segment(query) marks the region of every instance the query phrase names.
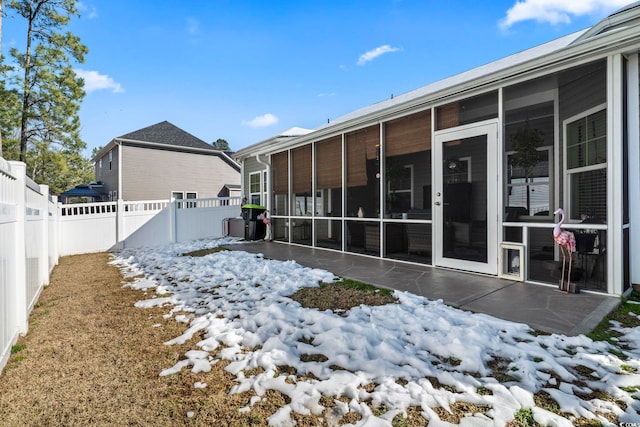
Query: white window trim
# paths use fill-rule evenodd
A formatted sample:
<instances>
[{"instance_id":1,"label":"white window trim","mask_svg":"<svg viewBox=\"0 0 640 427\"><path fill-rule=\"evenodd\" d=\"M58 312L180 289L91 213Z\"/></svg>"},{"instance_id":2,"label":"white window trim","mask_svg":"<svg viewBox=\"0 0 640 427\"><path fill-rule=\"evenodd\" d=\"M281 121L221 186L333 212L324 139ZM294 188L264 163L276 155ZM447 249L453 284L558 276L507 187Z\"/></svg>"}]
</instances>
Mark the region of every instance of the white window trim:
<instances>
[{"instance_id":1,"label":"white window trim","mask_svg":"<svg viewBox=\"0 0 640 427\"><path fill-rule=\"evenodd\" d=\"M572 175L585 172L603 169L607 169L609 159L607 156L607 161L602 163L569 169L567 166L567 126L571 123L584 118L588 116L607 109L607 103L603 103L599 105L568 118L562 121L563 141L563 169L564 173L563 188L564 209L567 216L567 222L580 222L576 220L571 220L571 213L573 212L571 204L572 197L570 184ZM610 143L610 142L607 134L606 142L608 148Z\"/></svg>"},{"instance_id":2,"label":"white window trim","mask_svg":"<svg viewBox=\"0 0 640 427\"><path fill-rule=\"evenodd\" d=\"M249 175L249 201L251 201L255 195L260 196L260 204L264 203L263 200L266 201L265 187L264 183L264 179L266 171L262 171L251 172ZM257 192L252 190L252 177L258 175L258 185L259 187Z\"/></svg>"}]
</instances>

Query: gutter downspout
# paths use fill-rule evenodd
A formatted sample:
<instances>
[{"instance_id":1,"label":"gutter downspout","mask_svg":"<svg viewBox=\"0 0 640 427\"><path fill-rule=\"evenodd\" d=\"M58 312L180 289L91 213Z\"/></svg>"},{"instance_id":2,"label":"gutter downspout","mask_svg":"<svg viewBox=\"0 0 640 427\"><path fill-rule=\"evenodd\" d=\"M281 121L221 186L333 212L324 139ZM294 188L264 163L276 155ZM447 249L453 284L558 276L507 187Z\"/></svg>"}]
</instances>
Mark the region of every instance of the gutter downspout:
<instances>
[{"instance_id":1,"label":"gutter downspout","mask_svg":"<svg viewBox=\"0 0 640 427\"><path fill-rule=\"evenodd\" d=\"M260 155L257 153L255 157L257 162L265 166L267 173L267 182L265 183L266 187L265 191L267 195L267 199L265 205L268 211L272 213L271 204L271 165L270 161L264 161L260 159Z\"/></svg>"}]
</instances>

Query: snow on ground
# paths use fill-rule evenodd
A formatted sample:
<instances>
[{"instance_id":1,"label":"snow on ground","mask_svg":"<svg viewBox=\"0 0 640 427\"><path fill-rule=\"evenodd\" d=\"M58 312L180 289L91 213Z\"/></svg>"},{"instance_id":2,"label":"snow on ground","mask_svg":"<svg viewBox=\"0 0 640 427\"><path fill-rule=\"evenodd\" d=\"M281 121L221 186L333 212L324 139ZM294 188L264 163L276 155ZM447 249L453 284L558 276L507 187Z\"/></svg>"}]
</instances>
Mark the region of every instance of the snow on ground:
<instances>
[{"instance_id":1,"label":"snow on ground","mask_svg":"<svg viewBox=\"0 0 640 427\"><path fill-rule=\"evenodd\" d=\"M618 327L629 348L624 361L608 351L612 348L608 343L592 341L584 336L534 335L527 325L505 321L486 315L463 311L405 292L394 292L400 303L381 306L360 306L341 314L304 308L289 297L298 289L338 280L331 272L303 267L293 261L278 261L241 251L222 251L202 257L180 256L191 251L238 242L235 238L203 240L160 247L124 250L111 261L135 281L127 285L137 289L154 290L154 297L136 303L140 308L156 306L168 307L166 317L185 323L185 333L164 344L183 343L199 332L205 337L174 366L169 366L159 375L171 375L183 369L206 373L219 360L231 361L225 370L236 376L237 384L230 393L239 393L253 389L257 396L247 402L246 412L268 390L278 390L291 400L268 419L271 426L294 425L290 413L322 415L321 396L347 397L350 403L336 401L336 408L343 413L354 411L362 416L357 426L390 426L392 418L410 406L419 407L431 426L452 425L440 420L434 408L450 408L456 401L491 407L485 414L470 414L461 420L460 426L499 426L511 420L520 408L529 408L540 425L571 426L572 421L534 405L534 393L544 390L557 401L562 412L612 425L603 415L614 413L620 422L640 423L640 343L638 330ZM298 381L294 376L278 375L278 366L291 366L311 379ZM580 398L598 390L607 392L620 406L608 400ZM367 402L376 407L384 405L389 411L382 415L373 414ZM496 380L494 366L499 366L509 377ZM207 387L196 381L194 388ZM260 374L244 375L250 370Z\"/></svg>"}]
</instances>

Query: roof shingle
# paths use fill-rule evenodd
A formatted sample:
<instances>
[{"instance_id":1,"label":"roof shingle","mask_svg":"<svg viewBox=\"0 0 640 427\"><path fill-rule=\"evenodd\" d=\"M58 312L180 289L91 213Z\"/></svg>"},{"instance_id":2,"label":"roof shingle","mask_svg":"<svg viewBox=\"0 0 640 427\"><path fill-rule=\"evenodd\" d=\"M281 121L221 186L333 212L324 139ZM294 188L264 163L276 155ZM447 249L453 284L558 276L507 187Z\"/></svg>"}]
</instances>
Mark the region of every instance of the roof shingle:
<instances>
[{"instance_id":1,"label":"roof shingle","mask_svg":"<svg viewBox=\"0 0 640 427\"><path fill-rule=\"evenodd\" d=\"M116 138L144 142L148 142L176 146L214 150L213 146L174 125L168 121L164 121L129 133Z\"/></svg>"}]
</instances>

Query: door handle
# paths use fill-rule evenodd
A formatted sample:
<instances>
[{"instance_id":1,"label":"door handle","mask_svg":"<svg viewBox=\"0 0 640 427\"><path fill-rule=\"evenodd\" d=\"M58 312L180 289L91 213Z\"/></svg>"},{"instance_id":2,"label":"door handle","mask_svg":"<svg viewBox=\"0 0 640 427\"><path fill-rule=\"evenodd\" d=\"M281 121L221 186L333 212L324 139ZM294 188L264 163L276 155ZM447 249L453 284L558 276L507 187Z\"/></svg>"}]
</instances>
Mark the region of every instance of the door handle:
<instances>
[{"instance_id":1,"label":"door handle","mask_svg":"<svg viewBox=\"0 0 640 427\"><path fill-rule=\"evenodd\" d=\"M433 203L437 206L440 206L442 204L438 201L437 201Z\"/></svg>"}]
</instances>

